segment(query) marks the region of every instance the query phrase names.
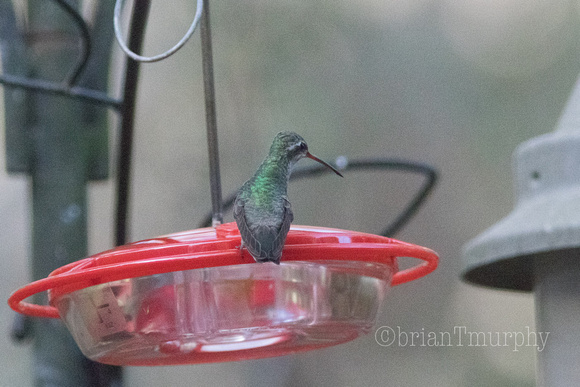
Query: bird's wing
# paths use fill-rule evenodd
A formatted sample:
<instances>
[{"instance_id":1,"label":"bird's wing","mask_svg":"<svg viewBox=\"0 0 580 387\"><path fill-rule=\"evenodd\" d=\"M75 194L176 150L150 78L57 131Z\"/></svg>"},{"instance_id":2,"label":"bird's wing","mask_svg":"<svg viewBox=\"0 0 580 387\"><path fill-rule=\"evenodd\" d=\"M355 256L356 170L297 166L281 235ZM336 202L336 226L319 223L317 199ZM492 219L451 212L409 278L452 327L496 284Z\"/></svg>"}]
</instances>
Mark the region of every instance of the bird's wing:
<instances>
[{"instance_id":1,"label":"bird's wing","mask_svg":"<svg viewBox=\"0 0 580 387\"><path fill-rule=\"evenodd\" d=\"M245 215L245 200L240 197L236 198L234 205L234 214L242 240L245 246L257 261L271 261L279 264L286 237L293 219L293 214L291 208L291 204L285 196L283 198L283 214L280 220L273 222L266 222L263 224L250 224Z\"/></svg>"},{"instance_id":2,"label":"bird's wing","mask_svg":"<svg viewBox=\"0 0 580 387\"><path fill-rule=\"evenodd\" d=\"M244 209L246 201L239 194L235 200L233 210L233 215L236 221L240 234L242 241L251 252L256 248L256 242L254 237L252 236L251 231L246 218ZM260 249L258 244L258 250Z\"/></svg>"},{"instance_id":3,"label":"bird's wing","mask_svg":"<svg viewBox=\"0 0 580 387\"><path fill-rule=\"evenodd\" d=\"M270 254L272 258L271 260L278 264L279 264L286 238L293 220L293 214L291 204L286 196L283 196L284 206L284 214L282 218L282 221L279 226L270 246L271 252Z\"/></svg>"},{"instance_id":4,"label":"bird's wing","mask_svg":"<svg viewBox=\"0 0 580 387\"><path fill-rule=\"evenodd\" d=\"M234 203L233 214L237 224L243 244L254 258L261 261L266 260L266 254L263 250L260 241L255 234L255 226L249 222L246 216L246 200L240 195L238 195Z\"/></svg>"}]
</instances>

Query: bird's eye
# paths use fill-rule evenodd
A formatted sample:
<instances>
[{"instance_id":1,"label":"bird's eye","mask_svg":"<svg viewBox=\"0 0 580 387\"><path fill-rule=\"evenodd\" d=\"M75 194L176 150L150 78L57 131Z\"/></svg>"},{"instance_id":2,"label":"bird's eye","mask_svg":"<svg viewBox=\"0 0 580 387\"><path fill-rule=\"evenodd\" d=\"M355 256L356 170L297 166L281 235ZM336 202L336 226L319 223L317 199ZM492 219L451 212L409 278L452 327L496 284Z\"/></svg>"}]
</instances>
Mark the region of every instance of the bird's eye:
<instances>
[{"instance_id":1,"label":"bird's eye","mask_svg":"<svg viewBox=\"0 0 580 387\"><path fill-rule=\"evenodd\" d=\"M299 148L302 150L306 150L307 148L307 146L305 142L300 142L299 144Z\"/></svg>"}]
</instances>

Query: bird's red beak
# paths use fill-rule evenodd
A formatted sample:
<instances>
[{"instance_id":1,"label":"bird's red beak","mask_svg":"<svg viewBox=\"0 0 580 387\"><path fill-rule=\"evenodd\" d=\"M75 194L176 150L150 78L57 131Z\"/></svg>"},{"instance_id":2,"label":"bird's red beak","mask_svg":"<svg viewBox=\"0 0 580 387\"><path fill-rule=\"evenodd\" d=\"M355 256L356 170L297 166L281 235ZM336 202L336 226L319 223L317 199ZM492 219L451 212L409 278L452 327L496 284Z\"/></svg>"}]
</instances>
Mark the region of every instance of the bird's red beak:
<instances>
[{"instance_id":1,"label":"bird's red beak","mask_svg":"<svg viewBox=\"0 0 580 387\"><path fill-rule=\"evenodd\" d=\"M322 164L327 167L333 171L338 175L341 177L343 177L343 175L337 170L334 167L322 160L308 152L305 156L316 161Z\"/></svg>"}]
</instances>

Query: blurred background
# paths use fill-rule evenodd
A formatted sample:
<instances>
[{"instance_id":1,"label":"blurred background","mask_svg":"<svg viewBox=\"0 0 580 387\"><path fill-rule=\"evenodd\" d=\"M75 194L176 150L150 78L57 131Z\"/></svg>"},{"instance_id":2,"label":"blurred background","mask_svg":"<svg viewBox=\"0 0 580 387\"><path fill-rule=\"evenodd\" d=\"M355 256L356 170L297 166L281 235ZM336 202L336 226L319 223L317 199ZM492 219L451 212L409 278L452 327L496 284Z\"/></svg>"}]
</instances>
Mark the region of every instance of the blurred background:
<instances>
[{"instance_id":1,"label":"blurred background","mask_svg":"<svg viewBox=\"0 0 580 387\"><path fill-rule=\"evenodd\" d=\"M430 163L438 168L441 178L432 196L408 225L395 237L436 250L442 259L436 272L422 279L392 289L377 324L406 332L454 332L460 326L471 332L526 332L534 329L533 295L473 287L460 282L462 245L507 214L513 206L511 154L520 142L553 129L580 71L580 7L576 1L562 0L365 0L354 2L335 0L300 2L284 0L245 0L234 2L215 1L211 7L223 195L233 192L257 169L277 131L293 130L305 137L313 153L330 162L342 154L350 158L395 157ZM448 346L378 345L373 333L352 342L326 349L278 358L219 364L170 367L134 367L125 369L127 386L255 385L358 386L386 385L475 386L535 386L535 347L458 345L456 340ZM182 50L168 60L142 66L137 107L131 204L130 241L196 228L211 206L210 202L199 32ZM377 233L400 211L422 182L419 177L395 172L346 173L344 180L329 176L292 182L289 191L297 224L317 225ZM0 158L0 299L6 300L12 291L30 281L30 178L6 173L4 154ZM192 0L153 3L146 34L144 55L155 55L172 46L187 29L195 11ZM10 342L9 331L14 315L4 301L0 305L0 387L32 386L31 347ZM114 185L113 178L89 185L89 245L91 254L113 247ZM113 66L111 84L118 85L120 66ZM110 137L113 162L117 139L113 130ZM115 63L119 63L120 50L116 48Z\"/></svg>"}]
</instances>

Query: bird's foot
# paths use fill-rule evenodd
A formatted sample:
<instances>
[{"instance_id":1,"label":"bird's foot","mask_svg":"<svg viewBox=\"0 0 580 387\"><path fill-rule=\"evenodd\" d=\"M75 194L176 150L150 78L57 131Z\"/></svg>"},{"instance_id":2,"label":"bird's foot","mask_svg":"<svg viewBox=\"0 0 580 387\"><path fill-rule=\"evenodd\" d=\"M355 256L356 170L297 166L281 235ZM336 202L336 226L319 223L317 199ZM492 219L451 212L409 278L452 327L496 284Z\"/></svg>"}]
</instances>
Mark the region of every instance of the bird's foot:
<instances>
[{"instance_id":1,"label":"bird's foot","mask_svg":"<svg viewBox=\"0 0 580 387\"><path fill-rule=\"evenodd\" d=\"M239 246L236 246L237 249L238 247L241 256L243 257L243 254L244 244L242 240Z\"/></svg>"}]
</instances>

